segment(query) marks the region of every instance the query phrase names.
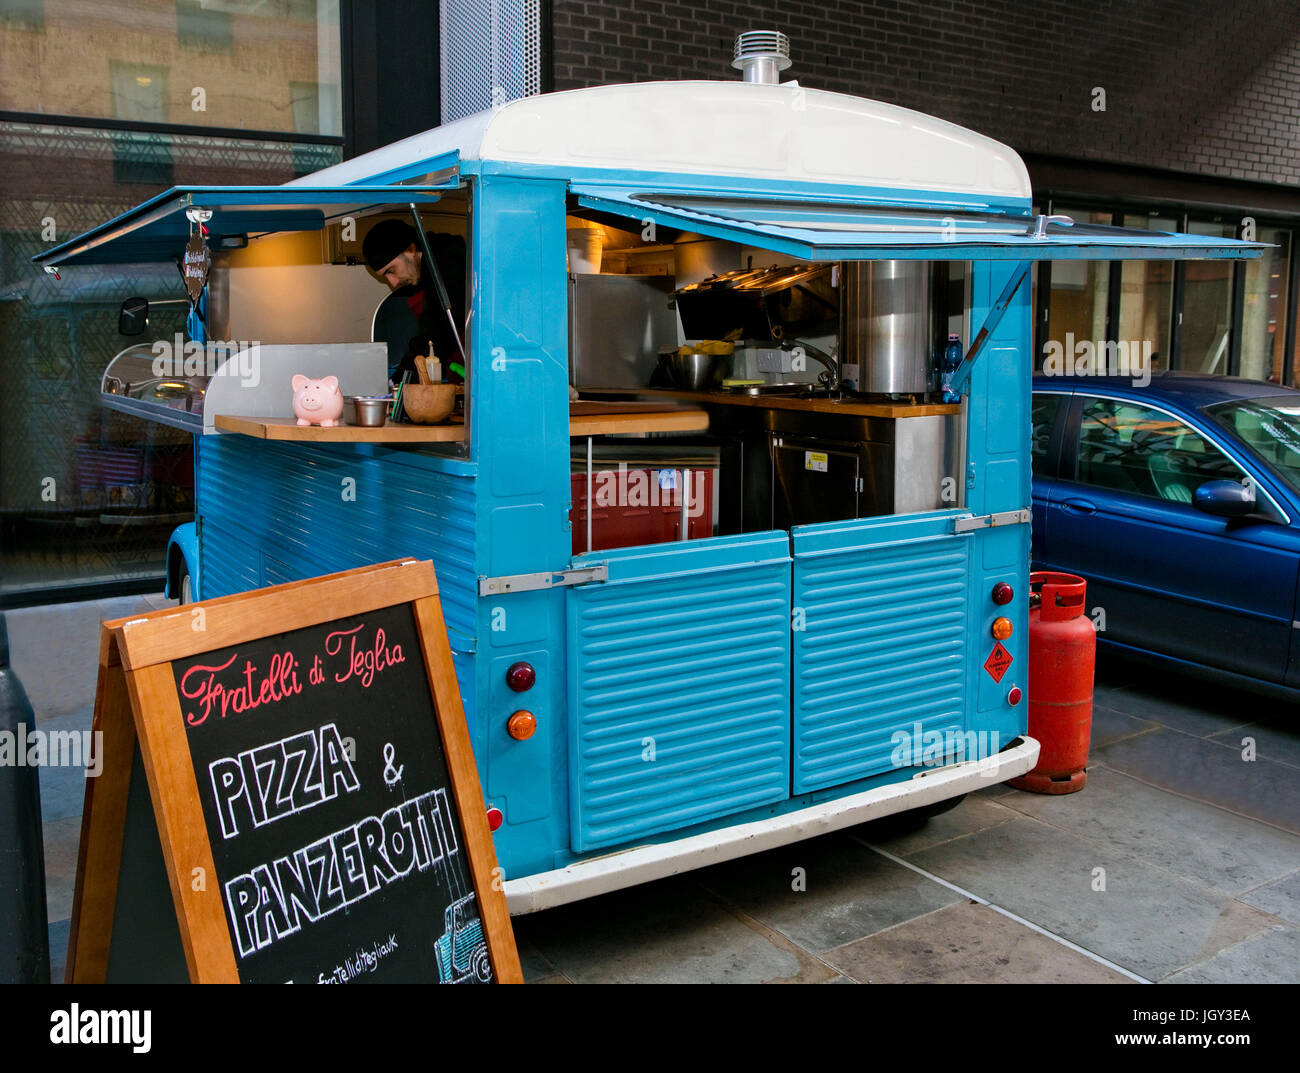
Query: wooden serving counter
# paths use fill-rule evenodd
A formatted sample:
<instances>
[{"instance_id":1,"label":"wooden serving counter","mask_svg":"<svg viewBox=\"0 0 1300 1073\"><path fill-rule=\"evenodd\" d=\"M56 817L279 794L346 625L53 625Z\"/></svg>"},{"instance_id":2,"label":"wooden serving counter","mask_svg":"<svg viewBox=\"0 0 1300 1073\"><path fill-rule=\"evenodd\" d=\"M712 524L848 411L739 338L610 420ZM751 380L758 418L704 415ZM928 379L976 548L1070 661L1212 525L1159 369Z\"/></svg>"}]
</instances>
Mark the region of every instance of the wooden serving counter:
<instances>
[{"instance_id":1,"label":"wooden serving counter","mask_svg":"<svg viewBox=\"0 0 1300 1073\"><path fill-rule=\"evenodd\" d=\"M853 416L895 419L960 414L961 406L955 403L887 403L855 400L847 397L837 401L826 398L807 398L778 394L749 395L741 392L715 391L692 391L680 389L639 388L635 389L583 389L583 396L630 395L689 401L702 406L722 405L823 413L834 413Z\"/></svg>"},{"instance_id":2,"label":"wooden serving counter","mask_svg":"<svg viewBox=\"0 0 1300 1073\"><path fill-rule=\"evenodd\" d=\"M373 443L406 444L457 442L467 438L463 422L436 425L390 424L375 428L347 425L325 428L318 426L299 426L294 418L258 418L219 414L213 419L217 430L270 440L321 443ZM707 430L709 423L707 412L697 406L684 406L658 402L580 400L570 404L570 438L580 437Z\"/></svg>"}]
</instances>

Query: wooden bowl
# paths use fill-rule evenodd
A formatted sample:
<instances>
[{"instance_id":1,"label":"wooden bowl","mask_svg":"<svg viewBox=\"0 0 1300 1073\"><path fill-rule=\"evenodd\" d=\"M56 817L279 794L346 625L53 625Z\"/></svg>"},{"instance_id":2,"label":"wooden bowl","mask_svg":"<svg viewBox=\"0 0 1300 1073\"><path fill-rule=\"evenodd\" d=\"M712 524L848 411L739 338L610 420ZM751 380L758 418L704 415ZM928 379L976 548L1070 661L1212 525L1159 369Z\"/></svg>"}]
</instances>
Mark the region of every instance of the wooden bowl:
<instances>
[{"instance_id":1,"label":"wooden bowl","mask_svg":"<svg viewBox=\"0 0 1300 1073\"><path fill-rule=\"evenodd\" d=\"M402 406L411 421L421 424L434 424L445 420L454 410L456 399L456 384L432 384L428 385L409 383L402 389Z\"/></svg>"}]
</instances>

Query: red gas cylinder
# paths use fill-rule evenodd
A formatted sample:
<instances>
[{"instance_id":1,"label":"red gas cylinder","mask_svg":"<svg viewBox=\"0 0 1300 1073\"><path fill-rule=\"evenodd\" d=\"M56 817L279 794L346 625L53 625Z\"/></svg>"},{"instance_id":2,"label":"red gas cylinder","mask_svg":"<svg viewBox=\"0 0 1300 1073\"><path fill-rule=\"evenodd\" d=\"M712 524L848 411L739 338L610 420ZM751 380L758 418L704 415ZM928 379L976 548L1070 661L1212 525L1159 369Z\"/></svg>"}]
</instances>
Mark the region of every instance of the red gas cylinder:
<instances>
[{"instance_id":1,"label":"red gas cylinder","mask_svg":"<svg viewBox=\"0 0 1300 1073\"><path fill-rule=\"evenodd\" d=\"M1086 582L1080 577L1061 573L1035 572L1030 577L1031 590L1028 633L1029 685L1028 733L1040 742L1041 750L1037 766L1024 776L1009 781L1011 786L1039 793L1064 794L1084 789L1090 739L1096 643L1096 632L1085 610Z\"/></svg>"}]
</instances>

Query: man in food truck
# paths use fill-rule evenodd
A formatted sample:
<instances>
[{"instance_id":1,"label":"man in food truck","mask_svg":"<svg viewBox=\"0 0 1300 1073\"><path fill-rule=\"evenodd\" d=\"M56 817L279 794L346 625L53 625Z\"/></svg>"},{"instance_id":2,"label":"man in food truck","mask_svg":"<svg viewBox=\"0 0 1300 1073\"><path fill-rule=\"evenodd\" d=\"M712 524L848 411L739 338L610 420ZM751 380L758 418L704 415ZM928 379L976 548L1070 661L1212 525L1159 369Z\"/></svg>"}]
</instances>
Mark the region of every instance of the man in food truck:
<instances>
[{"instance_id":1,"label":"man in food truck","mask_svg":"<svg viewBox=\"0 0 1300 1073\"><path fill-rule=\"evenodd\" d=\"M441 361L446 379L460 383L464 377L450 366L462 364L463 359L431 273L424 264L424 254L415 228L404 221L390 218L380 221L365 235L362 245L363 256L373 273L386 284L395 295L405 300L416 322L416 334L411 337L402 358L391 374L397 380L407 371L414 371L413 358L433 352ZM449 299L457 333L463 335L466 247L463 238L452 234L426 232L426 238Z\"/></svg>"}]
</instances>

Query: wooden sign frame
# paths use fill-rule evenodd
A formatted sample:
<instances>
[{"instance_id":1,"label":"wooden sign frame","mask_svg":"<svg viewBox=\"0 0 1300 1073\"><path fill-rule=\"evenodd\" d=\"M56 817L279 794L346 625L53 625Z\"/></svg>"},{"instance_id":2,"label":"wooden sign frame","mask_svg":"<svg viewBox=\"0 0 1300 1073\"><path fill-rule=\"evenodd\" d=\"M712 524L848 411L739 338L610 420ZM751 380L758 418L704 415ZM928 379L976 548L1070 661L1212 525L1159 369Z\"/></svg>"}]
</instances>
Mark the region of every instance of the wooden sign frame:
<instances>
[{"instance_id":1,"label":"wooden sign frame","mask_svg":"<svg viewBox=\"0 0 1300 1073\"><path fill-rule=\"evenodd\" d=\"M217 876L171 661L388 607L409 604L413 612L456 811L464 833L466 866L471 876L495 981L520 984L523 980L487 818L431 562L406 559L102 623L93 729L102 733L103 771L86 785L66 970L67 983L103 983L107 976L135 743L139 744L191 982L239 983L237 962L218 884L196 893L188 880L194 867ZM197 610L205 616L202 631L193 627Z\"/></svg>"}]
</instances>

